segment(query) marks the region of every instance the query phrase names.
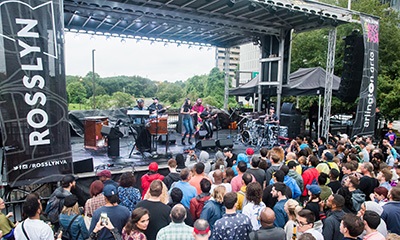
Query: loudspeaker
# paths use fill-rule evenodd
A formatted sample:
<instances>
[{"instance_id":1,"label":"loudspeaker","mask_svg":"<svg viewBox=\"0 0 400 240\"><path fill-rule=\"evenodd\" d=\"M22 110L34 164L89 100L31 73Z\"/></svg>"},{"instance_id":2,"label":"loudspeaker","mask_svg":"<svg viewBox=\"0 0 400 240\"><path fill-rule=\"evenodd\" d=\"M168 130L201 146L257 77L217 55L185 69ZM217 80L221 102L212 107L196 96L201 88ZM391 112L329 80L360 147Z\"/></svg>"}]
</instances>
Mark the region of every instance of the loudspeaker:
<instances>
[{"instance_id":1,"label":"loudspeaker","mask_svg":"<svg viewBox=\"0 0 400 240\"><path fill-rule=\"evenodd\" d=\"M195 133L195 138L196 140L203 139L204 139L207 134L207 131L205 130L200 130Z\"/></svg>"},{"instance_id":2,"label":"loudspeaker","mask_svg":"<svg viewBox=\"0 0 400 240\"><path fill-rule=\"evenodd\" d=\"M197 142L195 147L198 149L202 150L211 149L209 148L214 149L216 146L215 141L213 140L202 140Z\"/></svg>"},{"instance_id":3,"label":"loudspeaker","mask_svg":"<svg viewBox=\"0 0 400 240\"><path fill-rule=\"evenodd\" d=\"M216 146L222 149L226 147L232 148L233 146L233 140L231 139L220 139L216 141Z\"/></svg>"},{"instance_id":4,"label":"loudspeaker","mask_svg":"<svg viewBox=\"0 0 400 240\"><path fill-rule=\"evenodd\" d=\"M74 175L75 174L88 172L92 172L94 171L93 158L90 158L75 162L73 162Z\"/></svg>"},{"instance_id":5,"label":"loudspeaker","mask_svg":"<svg viewBox=\"0 0 400 240\"><path fill-rule=\"evenodd\" d=\"M160 135L158 138L158 142L161 144L164 144L165 146L166 142L166 135ZM170 134L168 141L169 139L169 143L170 145L174 145L176 144L176 140L175 138L171 138L171 136Z\"/></svg>"},{"instance_id":6,"label":"loudspeaker","mask_svg":"<svg viewBox=\"0 0 400 240\"><path fill-rule=\"evenodd\" d=\"M280 117L280 125L283 126L287 126L288 130L287 131L287 135L288 137L293 139L298 135L300 134L301 126L302 123L301 122L302 120L301 115L285 114L281 114Z\"/></svg>"},{"instance_id":7,"label":"loudspeaker","mask_svg":"<svg viewBox=\"0 0 400 240\"><path fill-rule=\"evenodd\" d=\"M122 132L116 127L112 127L103 125L101 129L101 133L103 136L107 136L108 139L113 139L120 138L124 136Z\"/></svg>"},{"instance_id":8,"label":"loudspeaker","mask_svg":"<svg viewBox=\"0 0 400 240\"><path fill-rule=\"evenodd\" d=\"M285 102L284 102L281 109L281 113L284 114L296 114L296 109L294 104L293 103Z\"/></svg>"}]
</instances>

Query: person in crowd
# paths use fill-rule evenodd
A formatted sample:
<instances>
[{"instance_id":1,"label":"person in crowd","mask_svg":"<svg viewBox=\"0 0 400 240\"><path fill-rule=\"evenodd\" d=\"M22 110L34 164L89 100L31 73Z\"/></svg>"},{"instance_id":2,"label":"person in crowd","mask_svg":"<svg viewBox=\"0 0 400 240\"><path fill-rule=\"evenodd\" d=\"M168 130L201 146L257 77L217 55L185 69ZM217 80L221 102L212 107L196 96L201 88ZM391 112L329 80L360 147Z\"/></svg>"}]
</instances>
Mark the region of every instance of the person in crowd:
<instances>
[{"instance_id":1,"label":"person in crowd","mask_svg":"<svg viewBox=\"0 0 400 240\"><path fill-rule=\"evenodd\" d=\"M198 161L198 158L196 154L196 150L195 146L189 146L187 155L186 156L185 162L185 166L190 169L192 169Z\"/></svg>"},{"instance_id":2,"label":"person in crowd","mask_svg":"<svg viewBox=\"0 0 400 240\"><path fill-rule=\"evenodd\" d=\"M148 240L155 240L158 231L162 228L166 226L170 223L170 219L169 215L171 210L172 209L161 201L161 197L163 186L162 180L155 180L151 182L149 190L150 198L146 200L143 200L136 205L136 207L143 207L149 211L150 219L147 229L144 232Z\"/></svg>"},{"instance_id":3,"label":"person in crowd","mask_svg":"<svg viewBox=\"0 0 400 240\"><path fill-rule=\"evenodd\" d=\"M317 166L316 168L320 174L322 172L324 173L328 175L329 175L330 169L335 169L339 170L339 168L335 162L333 162L333 154L329 151L331 150L325 150L322 155L321 160L321 161Z\"/></svg>"},{"instance_id":4,"label":"person in crowd","mask_svg":"<svg viewBox=\"0 0 400 240\"><path fill-rule=\"evenodd\" d=\"M213 230L214 225L217 220L220 219L225 212L225 210L223 206L224 196L226 192L226 190L224 186L219 186L214 189L210 199L206 202L200 215L200 218L203 219L207 220L210 225L211 230Z\"/></svg>"},{"instance_id":5,"label":"person in crowd","mask_svg":"<svg viewBox=\"0 0 400 240\"><path fill-rule=\"evenodd\" d=\"M142 194L143 198L144 196L147 192L152 181L157 180L161 180L161 182L164 178L164 176L158 173L158 169L159 167L157 163L155 162L153 162L149 164L148 168L149 172L145 174L141 177L141 182Z\"/></svg>"},{"instance_id":6,"label":"person in crowd","mask_svg":"<svg viewBox=\"0 0 400 240\"><path fill-rule=\"evenodd\" d=\"M295 180L301 192L302 193L304 189L303 180L301 174L299 174L296 170L296 168L300 166L297 161L293 160L287 163L287 167L289 168L289 172L288 172L287 176L290 177ZM301 171L301 167L300 167L300 171Z\"/></svg>"},{"instance_id":7,"label":"person in crowd","mask_svg":"<svg viewBox=\"0 0 400 240\"><path fill-rule=\"evenodd\" d=\"M298 231L300 236L305 233L309 233L313 235L314 236L316 240L324 240L324 238L322 234L316 229L314 225L315 221L315 214L311 211L307 209L303 209L297 213L296 221L297 231Z\"/></svg>"},{"instance_id":8,"label":"person in crowd","mask_svg":"<svg viewBox=\"0 0 400 240\"><path fill-rule=\"evenodd\" d=\"M99 240L104 238L99 237L99 232L106 229L110 232L113 238L110 239L121 240L122 240L122 237L117 228L114 227L109 219L110 218L102 218L104 219L99 219L89 237L88 240ZM61 237L58 237L57 240L61 239Z\"/></svg>"},{"instance_id":9,"label":"person in crowd","mask_svg":"<svg viewBox=\"0 0 400 240\"><path fill-rule=\"evenodd\" d=\"M225 161L227 162L227 167L231 167L236 163L237 159L237 155L234 153L233 153L231 148L227 147L226 146L223 150L224 156L226 157Z\"/></svg>"},{"instance_id":10,"label":"person in crowd","mask_svg":"<svg viewBox=\"0 0 400 240\"><path fill-rule=\"evenodd\" d=\"M249 234L251 231L252 227L250 219L246 215L239 213L237 213L236 210L237 194L233 192L229 193L227 192L223 198L223 203L226 209L226 213L222 217L222 218L217 220L214 225L214 229L212 232L212 236L214 240L233 239L249 239Z\"/></svg>"},{"instance_id":11,"label":"person in crowd","mask_svg":"<svg viewBox=\"0 0 400 240\"><path fill-rule=\"evenodd\" d=\"M360 168L361 172L363 175L360 180L360 185L359 183L358 189L359 189L365 194L366 198L365 200L368 201L370 200L370 194L373 193L374 188L378 187L379 183L377 179L373 177L373 171L374 169L372 164L368 162L363 162L365 163L362 163Z\"/></svg>"},{"instance_id":12,"label":"person in crowd","mask_svg":"<svg viewBox=\"0 0 400 240\"><path fill-rule=\"evenodd\" d=\"M169 159L167 163L169 171L169 173L163 180L168 189L171 189L171 185L175 182L179 181L180 179L180 174L177 170L177 161L174 159Z\"/></svg>"},{"instance_id":13,"label":"person in crowd","mask_svg":"<svg viewBox=\"0 0 400 240\"><path fill-rule=\"evenodd\" d=\"M357 213L360 209L361 205L365 200L365 194L360 190L358 188L360 181L356 176L351 175L346 179L345 183L345 187L342 188L338 190L338 194L341 194L345 199L345 209L353 213Z\"/></svg>"},{"instance_id":14,"label":"person in crowd","mask_svg":"<svg viewBox=\"0 0 400 240\"><path fill-rule=\"evenodd\" d=\"M172 188L171 191L170 197L171 201L167 205L171 207L171 209L175 206L181 203L183 196L182 190L178 188ZM189 208L185 207L186 212L187 212L185 220L184 219L185 224L192 227L194 222L192 216L191 216Z\"/></svg>"},{"instance_id":15,"label":"person in crowd","mask_svg":"<svg viewBox=\"0 0 400 240\"><path fill-rule=\"evenodd\" d=\"M206 201L208 201L211 197L210 191L211 187L211 182L206 179L202 179L200 182L200 186L202 191L203 192L190 200L190 212L193 219L194 220L200 219L200 215L204 207Z\"/></svg>"},{"instance_id":16,"label":"person in crowd","mask_svg":"<svg viewBox=\"0 0 400 240\"><path fill-rule=\"evenodd\" d=\"M379 186L385 187L388 191L393 187L390 184L391 179L393 174L391 172L388 168L383 168L385 169L381 169L376 177L379 182Z\"/></svg>"},{"instance_id":17,"label":"person in crowd","mask_svg":"<svg viewBox=\"0 0 400 240\"><path fill-rule=\"evenodd\" d=\"M175 158L177 165L177 172L179 172L183 169L186 168L186 164L185 163L186 159L184 158L183 154L180 153L176 155Z\"/></svg>"},{"instance_id":18,"label":"person in crowd","mask_svg":"<svg viewBox=\"0 0 400 240\"><path fill-rule=\"evenodd\" d=\"M373 192L370 196L371 201L375 201L376 202L381 206L382 206L388 201L387 197L389 192L387 188L380 186L381 187L376 187L374 190L374 194Z\"/></svg>"},{"instance_id":19,"label":"person in crowd","mask_svg":"<svg viewBox=\"0 0 400 240\"><path fill-rule=\"evenodd\" d=\"M243 153L239 153L237 159L236 163L232 166L233 171L234 169L235 175L238 175L238 166L240 162L242 162L246 164L246 169L245 171L250 168L250 165L248 157Z\"/></svg>"},{"instance_id":20,"label":"person in crowd","mask_svg":"<svg viewBox=\"0 0 400 240\"><path fill-rule=\"evenodd\" d=\"M73 239L81 240L88 239L89 235L88 229L87 229L83 218L79 209L78 202L78 198L74 195L68 195L64 200L64 207L59 217L60 226L63 228L63 231L67 231Z\"/></svg>"},{"instance_id":21,"label":"person in crowd","mask_svg":"<svg viewBox=\"0 0 400 240\"><path fill-rule=\"evenodd\" d=\"M110 221L115 228L117 229L119 234L122 234L122 230L129 218L130 214L129 210L125 207L118 204L119 199L118 195L118 191L116 187L112 184L108 184L104 186L103 193L105 197L106 203L105 205L101 207L94 211L89 230L89 232L93 232L99 220L108 219L105 221ZM97 239L114 239L113 235L110 231L103 228L101 231L97 232Z\"/></svg>"},{"instance_id":22,"label":"person in crowd","mask_svg":"<svg viewBox=\"0 0 400 240\"><path fill-rule=\"evenodd\" d=\"M364 223L362 219L351 213L348 213L343 216L340 226L340 232L344 235L343 240L359 239L358 236L363 232L364 228Z\"/></svg>"},{"instance_id":23,"label":"person in crowd","mask_svg":"<svg viewBox=\"0 0 400 240\"><path fill-rule=\"evenodd\" d=\"M246 193L246 197L247 203L243 208L242 213L248 217L251 221L252 229L254 230L258 230L261 226L261 224L259 220L261 211L265 208L265 204L261 201L262 193L262 189L259 183L257 182L252 182L247 185Z\"/></svg>"},{"instance_id":24,"label":"person in crowd","mask_svg":"<svg viewBox=\"0 0 400 240\"><path fill-rule=\"evenodd\" d=\"M120 201L120 205L128 208L130 212L133 211L136 205L141 199L141 195L139 189L135 188L134 186L136 182L136 178L132 172L127 172L122 174L119 181L118 194Z\"/></svg>"},{"instance_id":25,"label":"person in crowd","mask_svg":"<svg viewBox=\"0 0 400 240\"><path fill-rule=\"evenodd\" d=\"M241 161L239 163L238 161L237 170L238 174L231 180L232 191L235 192L241 191L240 190L243 185L242 178L243 174L247 171L247 165L245 162Z\"/></svg>"},{"instance_id":26,"label":"person in crowd","mask_svg":"<svg viewBox=\"0 0 400 240\"><path fill-rule=\"evenodd\" d=\"M306 203L304 208L309 210L313 212L314 214L314 221L319 221L320 219L319 212L320 206L319 208L319 203L321 200L320 196L321 192L321 190L320 186L316 185L307 185L306 187L308 191L309 198L307 202Z\"/></svg>"},{"instance_id":27,"label":"person in crowd","mask_svg":"<svg viewBox=\"0 0 400 240\"><path fill-rule=\"evenodd\" d=\"M264 202L267 207L273 208L275 205L277 201L277 197L273 197L272 192L273 184L269 184L271 185L266 186L263 191L262 201ZM281 170L277 170L273 175L274 182L277 182L284 183L284 181L285 173ZM286 187L285 197L288 199L292 198L292 190L288 187Z\"/></svg>"},{"instance_id":28,"label":"person in crowd","mask_svg":"<svg viewBox=\"0 0 400 240\"><path fill-rule=\"evenodd\" d=\"M371 201L367 201L362 204L360 209L356 215L362 218L363 218L365 212L368 211L372 211L376 213L380 216L382 215L383 209L380 205L375 202ZM383 236L387 236L388 232L387 230L387 226L384 220L380 218L380 221L376 229L377 229L378 233L379 231ZM365 230L360 236L360 238L362 238L367 234Z\"/></svg>"},{"instance_id":29,"label":"person in crowd","mask_svg":"<svg viewBox=\"0 0 400 240\"><path fill-rule=\"evenodd\" d=\"M145 208L139 207L140 208L135 208L132 212L131 216L127 223L123 229L122 234L123 239L126 240L146 240L146 236L144 232L147 228L149 223L150 217L149 211Z\"/></svg>"},{"instance_id":30,"label":"person in crowd","mask_svg":"<svg viewBox=\"0 0 400 240\"><path fill-rule=\"evenodd\" d=\"M7 207L5 206L5 202L1 197L0 200L0 230L3 234L3 237L5 240L10 239L14 239L14 231L15 225L9 218L14 217L13 212L6 213L8 214L6 216L3 212L3 210Z\"/></svg>"},{"instance_id":31,"label":"person in crowd","mask_svg":"<svg viewBox=\"0 0 400 240\"><path fill-rule=\"evenodd\" d=\"M342 186L339 180L338 179L340 175L340 172L336 169L331 169L330 172L329 176L330 182L326 185L331 188L332 193L337 193L338 189L340 189Z\"/></svg>"},{"instance_id":32,"label":"person in crowd","mask_svg":"<svg viewBox=\"0 0 400 240\"><path fill-rule=\"evenodd\" d=\"M47 225L44 221L40 220L40 215L42 212L42 206L38 197L34 194L29 194L23 204L22 209L23 213L28 217L16 226L14 231L14 235L15 239L22 240L34 239L37 240L50 240L54 239L54 234L52 229L48 223Z\"/></svg>"},{"instance_id":33,"label":"person in crowd","mask_svg":"<svg viewBox=\"0 0 400 240\"><path fill-rule=\"evenodd\" d=\"M310 185L314 183L317 183L317 181L319 174L318 170L315 168L319 163L319 161L317 157L315 156L309 156L308 158L309 164L309 168L303 172L302 176L303 180L304 188L302 195L302 199L301 200L307 199L308 195L308 191L306 188L307 185Z\"/></svg>"},{"instance_id":34,"label":"person in crowd","mask_svg":"<svg viewBox=\"0 0 400 240\"><path fill-rule=\"evenodd\" d=\"M168 189L165 184L161 181L162 188L160 197L160 201L165 204L168 204L170 199L169 192L168 194ZM147 191L147 192L143 198L143 200L147 200L152 197L151 196L151 195L149 191Z\"/></svg>"},{"instance_id":35,"label":"person in crowd","mask_svg":"<svg viewBox=\"0 0 400 240\"><path fill-rule=\"evenodd\" d=\"M383 212L381 216L384 221L385 221L389 231L392 233L400 234L400 188L398 185L397 187L393 187L389 192L389 201L384 205L383 206Z\"/></svg>"},{"instance_id":36,"label":"person in crowd","mask_svg":"<svg viewBox=\"0 0 400 240\"><path fill-rule=\"evenodd\" d=\"M94 180L90 186L89 191L91 198L86 201L84 209L85 209L85 216L89 217L91 221L94 211L103 206L106 204L105 198L103 194L103 192L104 184L99 180ZM89 226L90 228L90 224L89 222Z\"/></svg>"},{"instance_id":37,"label":"person in crowd","mask_svg":"<svg viewBox=\"0 0 400 240\"><path fill-rule=\"evenodd\" d=\"M209 153L206 151L201 150L199 155L198 162L199 162L203 163L205 167L204 168L204 172L207 176L211 170L211 163L209 157Z\"/></svg>"},{"instance_id":38,"label":"person in crowd","mask_svg":"<svg viewBox=\"0 0 400 240\"><path fill-rule=\"evenodd\" d=\"M188 144L191 145L192 145L191 139L193 134L194 127L193 126L193 121L191 116L192 112L192 107L191 102L189 98L186 98L184 103L181 108L180 113L182 116L182 124L185 128L185 132L181 140L182 145L185 145L185 139L188 134Z\"/></svg>"},{"instance_id":39,"label":"person in crowd","mask_svg":"<svg viewBox=\"0 0 400 240\"><path fill-rule=\"evenodd\" d=\"M325 220L323 222L323 229L322 234L325 240L333 240L342 239L343 235L340 231L340 224L341 220L345 214L346 213L342 210L345 204L345 200L343 196L338 194L333 194L327 199L326 203L326 207L330 209ZM320 207L321 213L324 209L325 205L322 201L320 204Z\"/></svg>"},{"instance_id":40,"label":"person in crowd","mask_svg":"<svg viewBox=\"0 0 400 240\"><path fill-rule=\"evenodd\" d=\"M210 178L209 180L208 178L204 171L205 169L205 165L203 162L199 162L195 164L194 169L194 176L189 180L189 184L196 188L197 194L195 194L195 196L201 193L200 182L203 178L205 178L211 182ZM188 204L189 206L189 203L190 199L189 199Z\"/></svg>"},{"instance_id":41,"label":"person in crowd","mask_svg":"<svg viewBox=\"0 0 400 240\"><path fill-rule=\"evenodd\" d=\"M186 207L190 208L190 200L197 196L197 191L195 187L190 184L189 182L191 179L191 174L188 168L186 168L181 170L180 175L181 180L175 183L170 187L173 188L178 188L182 190L183 196L181 203Z\"/></svg>"},{"instance_id":42,"label":"person in crowd","mask_svg":"<svg viewBox=\"0 0 400 240\"><path fill-rule=\"evenodd\" d=\"M250 240L285 240L286 238L284 230L282 228L274 226L275 219L275 215L274 211L270 208L266 207L261 211L260 215L260 219L261 227L259 230L251 232L249 235Z\"/></svg>"},{"instance_id":43,"label":"person in crowd","mask_svg":"<svg viewBox=\"0 0 400 240\"><path fill-rule=\"evenodd\" d=\"M204 110L204 106L202 104L202 99L200 98L198 98L192 108L192 113L194 123L194 127L198 130L200 129L200 126L202 122L200 115Z\"/></svg>"},{"instance_id":44,"label":"person in crowd","mask_svg":"<svg viewBox=\"0 0 400 240\"><path fill-rule=\"evenodd\" d=\"M362 140L358 142L358 145L361 147L362 151L361 150L362 156L362 162L370 162L370 150L371 150L365 141Z\"/></svg>"},{"instance_id":45,"label":"person in crowd","mask_svg":"<svg viewBox=\"0 0 400 240\"><path fill-rule=\"evenodd\" d=\"M267 169L266 174L266 184L269 184L272 177L273 173L279 170L281 166L282 165L280 161L280 157L279 156L275 154L271 154L270 158L271 164L271 166Z\"/></svg>"},{"instance_id":46,"label":"person in crowd","mask_svg":"<svg viewBox=\"0 0 400 240\"><path fill-rule=\"evenodd\" d=\"M252 175L247 173L246 173L242 175L242 182L243 186L241 187L240 191L237 192L238 200L236 208L238 211L242 211L244 206L248 203L248 201L246 197L247 190L247 186L252 182Z\"/></svg>"},{"instance_id":47,"label":"person in crowd","mask_svg":"<svg viewBox=\"0 0 400 240\"><path fill-rule=\"evenodd\" d=\"M278 227L283 228L288 220L288 217L284 209L284 206L287 200L287 198L285 194L287 186L283 183L279 182L273 184L272 193L273 197L277 198L277 202L274 207L273 209L275 213L276 218L274 222L274 225Z\"/></svg>"},{"instance_id":48,"label":"person in crowd","mask_svg":"<svg viewBox=\"0 0 400 240\"><path fill-rule=\"evenodd\" d=\"M295 200L291 199L287 199L289 200L285 203L284 208L285 211L288 216L288 220L284 227L285 234L286 236L286 240L290 240L297 239L297 234L296 217L296 216L299 210L300 212L301 207L299 207L299 203Z\"/></svg>"},{"instance_id":49,"label":"person in crowd","mask_svg":"<svg viewBox=\"0 0 400 240\"><path fill-rule=\"evenodd\" d=\"M387 133L385 134L385 138L390 142L391 146L395 146L396 144L397 139L397 135L394 133L392 128L389 128Z\"/></svg>"},{"instance_id":50,"label":"person in crowd","mask_svg":"<svg viewBox=\"0 0 400 240\"><path fill-rule=\"evenodd\" d=\"M226 189L227 192L232 192L232 187L230 183L224 183L223 181L224 173L220 170L215 170L213 176L214 182L211 186L211 190L210 191L212 192L214 188L220 185L223 185Z\"/></svg>"},{"instance_id":51,"label":"person in crowd","mask_svg":"<svg viewBox=\"0 0 400 240\"><path fill-rule=\"evenodd\" d=\"M71 175L66 175L62 178L61 182L61 186L59 187L51 194L46 206L45 213L48 219L52 224L55 230L57 231L59 226L59 215L61 212L63 207L63 203L66 196L72 195L71 191L76 187L76 180L75 176Z\"/></svg>"},{"instance_id":52,"label":"person in crowd","mask_svg":"<svg viewBox=\"0 0 400 240\"><path fill-rule=\"evenodd\" d=\"M319 177L318 178L318 184L321 190L320 197L320 198L322 201L326 201L329 196L332 195L333 192L330 187L326 185L329 176L328 175L324 173L320 173Z\"/></svg>"},{"instance_id":53,"label":"person in crowd","mask_svg":"<svg viewBox=\"0 0 400 240\"><path fill-rule=\"evenodd\" d=\"M219 170L223 172L225 175L225 168L226 168L224 160L222 158L218 158L213 166L212 165L213 170L208 173L208 177L211 181L211 183L215 183L215 181L213 175L215 171ZM223 182L223 179L222 180Z\"/></svg>"},{"instance_id":54,"label":"person in crowd","mask_svg":"<svg viewBox=\"0 0 400 240\"><path fill-rule=\"evenodd\" d=\"M103 182L104 185L111 184L115 186L117 188L119 187L118 183L111 179L112 177L111 171L106 169L107 170L103 170L98 173L97 172L97 177L99 177L99 180Z\"/></svg>"},{"instance_id":55,"label":"person in crowd","mask_svg":"<svg viewBox=\"0 0 400 240\"><path fill-rule=\"evenodd\" d=\"M280 171L284 173L284 181L283 181L288 188L292 191L292 198L296 199L300 197L302 193L299 187L294 179L288 176L289 170L288 166L284 165L282 165L278 171ZM276 182L277 182L275 176L272 176L274 177L270 180L269 185L271 185ZM275 174L276 176L276 171Z\"/></svg>"},{"instance_id":56,"label":"person in crowd","mask_svg":"<svg viewBox=\"0 0 400 240\"><path fill-rule=\"evenodd\" d=\"M381 233L377 231L377 227L379 226L381 219L379 215L375 212L366 210L362 218L364 223L364 229L366 233L366 234L363 238L363 240L385 240L386 238Z\"/></svg>"},{"instance_id":57,"label":"person in crowd","mask_svg":"<svg viewBox=\"0 0 400 240\"><path fill-rule=\"evenodd\" d=\"M265 186L265 184L266 174L264 170L259 168L259 165L261 160L259 156L257 156L253 155L250 162L251 167L250 168L246 170L246 172L252 174L256 180L260 185L263 189Z\"/></svg>"},{"instance_id":58,"label":"person in crowd","mask_svg":"<svg viewBox=\"0 0 400 240\"><path fill-rule=\"evenodd\" d=\"M181 239L185 239L189 240L194 239L193 234L193 227L189 226L184 223L184 221L187 216L187 212L185 208L182 204L176 204L171 210L170 217L172 221L169 225L162 228L158 231L156 239L158 240Z\"/></svg>"},{"instance_id":59,"label":"person in crowd","mask_svg":"<svg viewBox=\"0 0 400 240\"><path fill-rule=\"evenodd\" d=\"M265 171L271 166L271 163L269 158L268 157L269 150L266 148L264 147L260 149L260 161L259 168Z\"/></svg>"},{"instance_id":60,"label":"person in crowd","mask_svg":"<svg viewBox=\"0 0 400 240\"><path fill-rule=\"evenodd\" d=\"M197 240L207 240L210 238L211 234L211 232L209 224L206 220L202 219L197 219L194 224L193 233L194 239Z\"/></svg>"},{"instance_id":61,"label":"person in crowd","mask_svg":"<svg viewBox=\"0 0 400 240\"><path fill-rule=\"evenodd\" d=\"M233 169L231 167L227 167L225 170L225 177L223 181L225 183L230 183L230 185L232 180L235 176Z\"/></svg>"}]
</instances>

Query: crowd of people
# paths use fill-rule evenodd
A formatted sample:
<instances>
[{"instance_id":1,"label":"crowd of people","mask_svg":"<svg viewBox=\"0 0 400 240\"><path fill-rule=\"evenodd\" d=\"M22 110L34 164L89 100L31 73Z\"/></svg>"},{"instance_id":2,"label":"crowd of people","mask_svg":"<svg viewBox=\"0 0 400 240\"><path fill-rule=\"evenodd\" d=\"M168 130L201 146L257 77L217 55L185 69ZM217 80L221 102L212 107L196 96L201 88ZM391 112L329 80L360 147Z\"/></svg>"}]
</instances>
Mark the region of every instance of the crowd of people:
<instances>
[{"instance_id":1,"label":"crowd of people","mask_svg":"<svg viewBox=\"0 0 400 240\"><path fill-rule=\"evenodd\" d=\"M314 239L318 240L357 239L400 239L400 195L398 154L394 147L396 140L384 139L376 146L372 137L358 137L350 139L344 134L330 137L329 143L321 136L316 143L308 137L297 136L286 149L278 146L271 149L262 148L256 154L251 147L242 153L235 153L229 148L218 151L213 159L209 159L209 153L202 151L198 154L192 148L186 156L179 154L167 162L169 174L160 175L157 162L149 164L147 173L140 177L140 188L136 188L136 177L132 172L122 173L117 183L108 169L97 173L99 179L90 184L90 198L81 207L78 199L73 193L76 178L70 174L64 177L59 188L51 195L46 208L42 209L38 194L28 194L22 210L27 219L16 225L7 220L12 214L0 216L1 228L4 239L54 239L54 231L61 230L55 238L67 234L70 239L114 239L139 240L188 239L271 239L275 240ZM50 221L53 228L41 220L44 216ZM0 208L4 209L4 202L0 202Z\"/></svg>"}]
</instances>

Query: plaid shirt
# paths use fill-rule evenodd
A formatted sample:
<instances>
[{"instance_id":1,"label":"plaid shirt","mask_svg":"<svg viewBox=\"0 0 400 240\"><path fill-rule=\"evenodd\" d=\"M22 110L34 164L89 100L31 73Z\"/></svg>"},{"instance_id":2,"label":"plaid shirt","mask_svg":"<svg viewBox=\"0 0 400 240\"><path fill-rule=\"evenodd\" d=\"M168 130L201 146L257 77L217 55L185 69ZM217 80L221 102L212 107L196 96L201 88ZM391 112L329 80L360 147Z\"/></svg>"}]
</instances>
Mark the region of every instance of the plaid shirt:
<instances>
[{"instance_id":1,"label":"plaid shirt","mask_svg":"<svg viewBox=\"0 0 400 240\"><path fill-rule=\"evenodd\" d=\"M102 193L98 194L98 195L91 198L86 201L85 208L85 215L92 217L94 211L103 206L106 204L104 195Z\"/></svg>"},{"instance_id":2,"label":"plaid shirt","mask_svg":"<svg viewBox=\"0 0 400 240\"><path fill-rule=\"evenodd\" d=\"M171 222L169 225L159 230L159 231L156 238L158 240L194 240L194 238L192 234L193 232L193 227L188 226L184 223L177 223Z\"/></svg>"}]
</instances>

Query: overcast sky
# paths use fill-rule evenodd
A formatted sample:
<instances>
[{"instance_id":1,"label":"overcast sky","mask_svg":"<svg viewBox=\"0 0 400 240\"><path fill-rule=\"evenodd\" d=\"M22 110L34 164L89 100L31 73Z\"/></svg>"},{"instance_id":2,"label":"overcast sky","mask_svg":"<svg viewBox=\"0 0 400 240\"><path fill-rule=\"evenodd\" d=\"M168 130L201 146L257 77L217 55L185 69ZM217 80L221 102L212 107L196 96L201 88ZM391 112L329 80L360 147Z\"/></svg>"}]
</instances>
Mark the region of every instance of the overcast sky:
<instances>
[{"instance_id":1,"label":"overcast sky","mask_svg":"<svg viewBox=\"0 0 400 240\"><path fill-rule=\"evenodd\" d=\"M66 75L73 75L84 76L90 71L92 71L92 49L96 49L95 54L95 72L102 77L106 77L122 75L130 76L137 75L157 81L166 81L186 80L195 75L207 74L215 65L215 48L199 50L199 47L193 47L189 49L187 45L183 45L179 47L174 44L169 44L165 47L163 43L158 43L150 44L150 42L142 40L137 43L136 40L127 39L123 44L120 38L111 38L107 40L101 36L95 36L93 40L89 34L78 34L66 32L65 48L66 70Z\"/></svg>"}]
</instances>

